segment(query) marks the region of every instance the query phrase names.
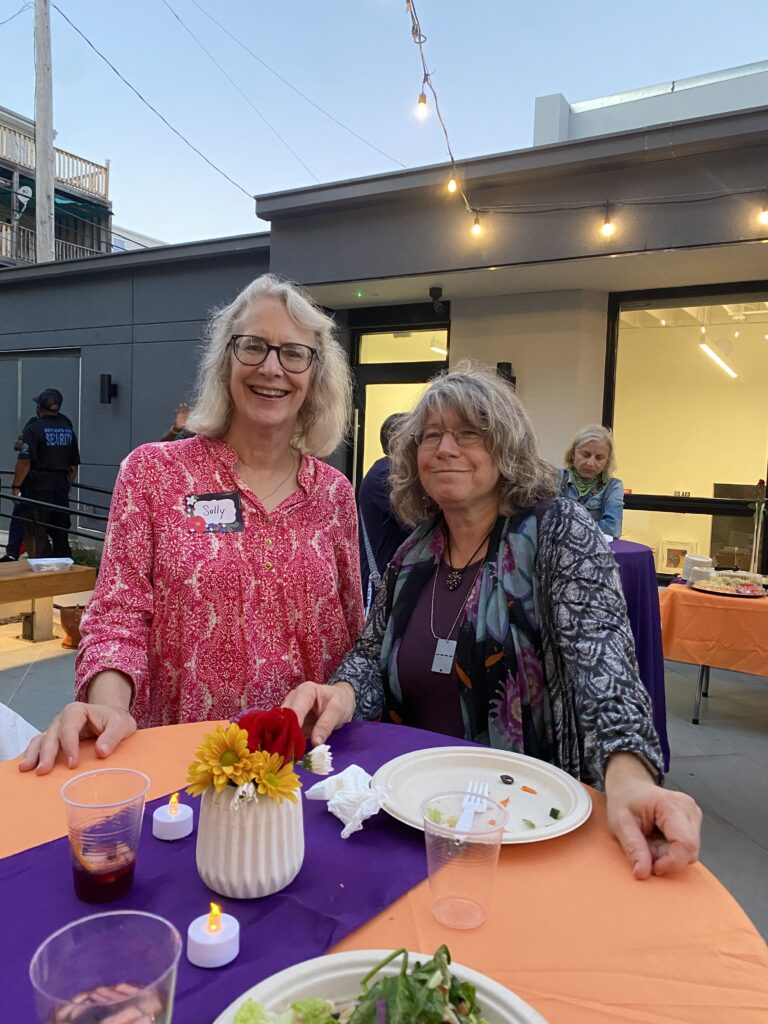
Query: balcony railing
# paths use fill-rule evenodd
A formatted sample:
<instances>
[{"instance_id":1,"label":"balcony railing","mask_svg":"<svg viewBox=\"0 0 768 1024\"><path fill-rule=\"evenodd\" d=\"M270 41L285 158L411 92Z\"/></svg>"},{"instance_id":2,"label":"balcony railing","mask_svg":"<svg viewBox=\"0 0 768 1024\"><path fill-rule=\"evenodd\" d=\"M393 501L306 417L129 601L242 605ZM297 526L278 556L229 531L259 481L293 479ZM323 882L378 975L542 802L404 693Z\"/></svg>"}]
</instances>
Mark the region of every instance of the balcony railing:
<instances>
[{"instance_id":1,"label":"balcony railing","mask_svg":"<svg viewBox=\"0 0 768 1024\"><path fill-rule=\"evenodd\" d=\"M101 165L62 150L54 148L54 174L57 181L86 193L108 200L109 196L109 164ZM0 159L33 170L35 169L35 139L0 123Z\"/></svg>"},{"instance_id":2,"label":"balcony railing","mask_svg":"<svg viewBox=\"0 0 768 1024\"><path fill-rule=\"evenodd\" d=\"M0 259L26 264L34 264L36 260L35 231L17 225L15 231L11 224L0 223ZM54 239L55 261L63 261L104 254L96 250L60 239Z\"/></svg>"}]
</instances>

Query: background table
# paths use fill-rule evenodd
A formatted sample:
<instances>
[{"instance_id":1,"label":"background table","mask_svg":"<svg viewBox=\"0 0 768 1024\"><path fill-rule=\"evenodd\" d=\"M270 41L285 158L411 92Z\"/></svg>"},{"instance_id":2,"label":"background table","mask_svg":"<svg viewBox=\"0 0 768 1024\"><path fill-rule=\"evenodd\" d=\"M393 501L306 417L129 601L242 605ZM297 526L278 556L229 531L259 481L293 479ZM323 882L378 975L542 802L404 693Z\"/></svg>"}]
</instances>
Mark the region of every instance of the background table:
<instances>
[{"instance_id":1,"label":"background table","mask_svg":"<svg viewBox=\"0 0 768 1024\"><path fill-rule=\"evenodd\" d=\"M665 770L669 769L670 754L666 726L666 715L663 652L658 586L652 550L644 545L627 541L617 540L610 544L618 565L622 587L626 599L629 620L634 639L640 676L652 699L654 723L661 743Z\"/></svg>"},{"instance_id":2,"label":"background table","mask_svg":"<svg viewBox=\"0 0 768 1024\"><path fill-rule=\"evenodd\" d=\"M444 929L431 918L425 882L336 946L335 950L407 947L429 953L446 941L455 960L486 973L519 994L553 1024L765 1024L768 1001L768 954L764 943L735 901L704 867L695 864L679 876L636 882L618 845L607 830L603 797L593 792L594 811L588 822L573 834L542 843L505 847L502 851L495 903L490 918L481 929L465 932ZM64 834L64 817L58 794L61 784L73 774L61 764L47 777L17 773L15 761L0 764L4 827L0 831L0 856L6 856ZM143 769L152 777L151 799L177 789L196 745L211 723L142 730L119 748L106 764ZM7 925L1 962L4 970L27 971L27 963L15 963ZM102 764L87 743L78 769L87 770ZM398 726L371 724L366 728L393 730ZM94 909L84 904L82 917ZM72 884L67 873L61 884Z\"/></svg>"},{"instance_id":3,"label":"background table","mask_svg":"<svg viewBox=\"0 0 768 1024\"><path fill-rule=\"evenodd\" d=\"M768 677L768 598L747 599L696 591L684 585L670 585L660 595L664 657L669 659L701 666L694 705L693 722L698 723L698 711L702 693L706 694L709 667L713 667Z\"/></svg>"}]
</instances>

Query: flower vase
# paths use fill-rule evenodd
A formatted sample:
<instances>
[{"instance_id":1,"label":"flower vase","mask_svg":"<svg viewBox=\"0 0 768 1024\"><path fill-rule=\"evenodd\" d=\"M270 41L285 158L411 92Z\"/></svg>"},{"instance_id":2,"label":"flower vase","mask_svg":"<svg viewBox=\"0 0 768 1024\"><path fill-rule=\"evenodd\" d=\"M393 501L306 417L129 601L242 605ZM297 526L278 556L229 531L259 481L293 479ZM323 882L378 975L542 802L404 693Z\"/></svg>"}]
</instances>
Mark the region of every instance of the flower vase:
<instances>
[{"instance_id":1,"label":"flower vase","mask_svg":"<svg viewBox=\"0 0 768 1024\"><path fill-rule=\"evenodd\" d=\"M202 795L198 826L196 853L197 866L201 879L211 890L225 897L244 899L263 897L285 888L298 874L304 859L304 837L301 795L297 794L296 804L286 799L279 801L265 795L236 807L232 806L235 788L228 786L218 793L210 787Z\"/></svg>"}]
</instances>

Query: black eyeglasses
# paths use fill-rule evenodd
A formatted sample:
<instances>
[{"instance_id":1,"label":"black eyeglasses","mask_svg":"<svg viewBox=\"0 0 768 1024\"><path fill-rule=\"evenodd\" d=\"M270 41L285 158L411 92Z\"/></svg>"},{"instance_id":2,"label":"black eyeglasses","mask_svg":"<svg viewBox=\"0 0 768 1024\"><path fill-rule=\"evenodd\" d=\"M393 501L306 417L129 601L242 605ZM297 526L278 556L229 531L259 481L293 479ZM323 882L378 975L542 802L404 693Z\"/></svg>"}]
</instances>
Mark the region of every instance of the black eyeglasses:
<instances>
[{"instance_id":1,"label":"black eyeglasses","mask_svg":"<svg viewBox=\"0 0 768 1024\"><path fill-rule=\"evenodd\" d=\"M297 343L289 343L282 345L271 345L261 337L248 335L232 335L230 341L235 357L244 365L258 366L266 360L270 351L275 351L281 366L288 372L297 373L302 373L308 370L317 354L317 350L313 347Z\"/></svg>"}]
</instances>

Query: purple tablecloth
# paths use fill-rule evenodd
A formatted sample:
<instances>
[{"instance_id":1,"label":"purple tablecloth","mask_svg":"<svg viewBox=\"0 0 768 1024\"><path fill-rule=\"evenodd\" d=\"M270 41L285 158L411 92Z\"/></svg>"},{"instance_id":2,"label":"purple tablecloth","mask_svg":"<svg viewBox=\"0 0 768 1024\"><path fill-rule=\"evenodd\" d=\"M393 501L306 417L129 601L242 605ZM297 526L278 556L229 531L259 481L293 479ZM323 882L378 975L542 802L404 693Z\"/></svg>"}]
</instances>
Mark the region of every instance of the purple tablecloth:
<instances>
[{"instance_id":1,"label":"purple tablecloth","mask_svg":"<svg viewBox=\"0 0 768 1024\"><path fill-rule=\"evenodd\" d=\"M627 603L628 615L634 639L641 678L652 699L654 723L659 737L664 758L665 771L669 769L670 754L666 728L666 718L664 668L658 588L652 551L647 546L626 541L616 540L610 545L618 565L622 587Z\"/></svg>"},{"instance_id":2,"label":"purple tablecloth","mask_svg":"<svg viewBox=\"0 0 768 1024\"><path fill-rule=\"evenodd\" d=\"M72 884L68 840L59 839L0 861L0 891L3 903L3 977L0 1020L21 1024L36 1020L27 967L36 948L47 936L68 922L102 911L129 908L153 912L175 923L186 943L186 928L194 918L207 912L212 897L241 924L241 951L234 963L212 971L193 967L181 953L174 1018L178 1024L209 1024L229 1003L255 983L295 963L322 954L349 933L366 922L427 876L423 835L381 813L345 841L340 838L342 824L328 812L324 801L304 801L306 851L304 864L296 880L282 892L257 900L243 901L214 897L199 879L195 864L195 835L169 844L156 839L151 834L152 811L163 799L147 805L133 889L126 898L95 908L76 899ZM380 765L405 752L435 746L465 744L462 740L399 726L355 722L332 736L335 770L356 762L372 774ZM319 780L302 772L305 787ZM194 805L196 824L199 802L184 795L184 800Z\"/></svg>"}]
</instances>

